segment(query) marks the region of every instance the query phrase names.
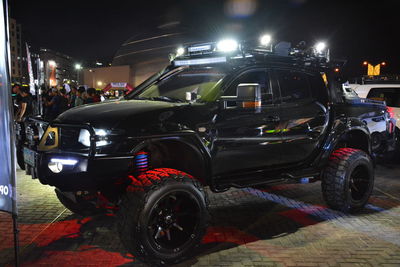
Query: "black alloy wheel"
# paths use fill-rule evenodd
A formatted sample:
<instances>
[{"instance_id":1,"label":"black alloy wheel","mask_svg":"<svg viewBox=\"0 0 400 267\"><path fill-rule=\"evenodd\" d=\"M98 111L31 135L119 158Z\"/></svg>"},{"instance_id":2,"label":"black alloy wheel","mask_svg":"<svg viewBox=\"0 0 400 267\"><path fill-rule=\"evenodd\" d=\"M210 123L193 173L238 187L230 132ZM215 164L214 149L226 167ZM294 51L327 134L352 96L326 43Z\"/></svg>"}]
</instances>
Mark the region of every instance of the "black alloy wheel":
<instances>
[{"instance_id":1,"label":"black alloy wheel","mask_svg":"<svg viewBox=\"0 0 400 267\"><path fill-rule=\"evenodd\" d=\"M369 169L365 166L357 166L352 172L350 176L349 187L350 192L352 200L358 201L362 200L368 191L370 186L370 180L368 170Z\"/></svg>"},{"instance_id":2,"label":"black alloy wheel","mask_svg":"<svg viewBox=\"0 0 400 267\"><path fill-rule=\"evenodd\" d=\"M199 222L201 206L197 199L193 198L190 192L180 191L176 191L169 193L157 202L150 212L148 226L148 233L149 237L152 237L152 243L161 250L170 250L171 253L182 250L195 236L196 233L199 226Z\"/></svg>"},{"instance_id":3,"label":"black alloy wheel","mask_svg":"<svg viewBox=\"0 0 400 267\"><path fill-rule=\"evenodd\" d=\"M136 177L132 177L132 184L128 186L127 191L121 201L120 209L118 213L118 228L121 241L131 254L152 265L174 264L182 261L191 256L199 245L204 235L208 225L209 215L207 208L207 196L201 184L191 176L183 172L167 168L161 168L148 171Z\"/></svg>"}]
</instances>

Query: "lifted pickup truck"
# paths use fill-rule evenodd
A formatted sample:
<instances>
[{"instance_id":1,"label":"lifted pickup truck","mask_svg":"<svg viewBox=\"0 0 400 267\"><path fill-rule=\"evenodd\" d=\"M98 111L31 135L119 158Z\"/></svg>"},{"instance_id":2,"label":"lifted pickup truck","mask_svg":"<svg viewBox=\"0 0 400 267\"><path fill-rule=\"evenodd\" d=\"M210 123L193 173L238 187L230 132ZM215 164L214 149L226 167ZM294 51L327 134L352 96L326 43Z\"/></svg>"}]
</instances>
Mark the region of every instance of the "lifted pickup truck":
<instances>
[{"instance_id":1,"label":"lifted pickup truck","mask_svg":"<svg viewBox=\"0 0 400 267\"><path fill-rule=\"evenodd\" d=\"M116 211L119 217L119 231L122 242L131 253L153 264L169 264L178 262L189 256L200 242L208 225L207 196L203 188L207 186L214 192L221 192L233 187L249 187L268 184L322 181L323 198L331 208L347 212L359 211L367 202L374 185L374 170L371 132L364 118L376 119L385 129L378 130L390 135L387 131L389 117L384 106L378 103L359 103L355 105L344 101L331 66L326 57L314 50L300 51L282 43L272 48L244 43L230 50L218 43L206 43L183 48L167 67L147 80L133 92L116 102L86 105L66 111L53 121L39 137L28 137L32 142L24 150L27 170L44 184L55 186L58 198L70 210L79 214L88 215L108 208ZM43 125L47 123L35 120L32 125Z\"/></svg>"}]
</instances>

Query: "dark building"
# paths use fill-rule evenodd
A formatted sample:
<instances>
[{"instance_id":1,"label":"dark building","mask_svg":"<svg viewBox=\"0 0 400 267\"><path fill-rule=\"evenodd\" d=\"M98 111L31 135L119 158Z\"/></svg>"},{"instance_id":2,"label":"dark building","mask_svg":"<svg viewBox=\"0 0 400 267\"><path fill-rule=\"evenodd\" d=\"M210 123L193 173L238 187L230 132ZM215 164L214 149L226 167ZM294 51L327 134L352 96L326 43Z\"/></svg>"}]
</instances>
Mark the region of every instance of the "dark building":
<instances>
[{"instance_id":1,"label":"dark building","mask_svg":"<svg viewBox=\"0 0 400 267\"><path fill-rule=\"evenodd\" d=\"M79 82L77 82L79 73L82 70L76 70L75 67L76 61L71 57L67 55L52 50L47 48L40 48L39 57L40 55L40 79L39 84L42 85L44 84L47 87L57 87L61 86L65 83L71 83L75 84Z\"/></svg>"},{"instance_id":2,"label":"dark building","mask_svg":"<svg viewBox=\"0 0 400 267\"><path fill-rule=\"evenodd\" d=\"M23 45L22 36L22 31L21 24L17 23L16 19L10 18L9 21L9 32L10 44L11 66L11 81L20 83L28 81L28 74L26 56L26 49Z\"/></svg>"},{"instance_id":3,"label":"dark building","mask_svg":"<svg viewBox=\"0 0 400 267\"><path fill-rule=\"evenodd\" d=\"M171 53L175 53L178 47L192 43L196 39L177 27L172 28L160 26L158 28L145 31L132 37L122 44L115 56L112 63L113 66L120 65L129 65L131 68L132 82L137 85L153 74L159 71L170 63L168 55Z\"/></svg>"}]
</instances>

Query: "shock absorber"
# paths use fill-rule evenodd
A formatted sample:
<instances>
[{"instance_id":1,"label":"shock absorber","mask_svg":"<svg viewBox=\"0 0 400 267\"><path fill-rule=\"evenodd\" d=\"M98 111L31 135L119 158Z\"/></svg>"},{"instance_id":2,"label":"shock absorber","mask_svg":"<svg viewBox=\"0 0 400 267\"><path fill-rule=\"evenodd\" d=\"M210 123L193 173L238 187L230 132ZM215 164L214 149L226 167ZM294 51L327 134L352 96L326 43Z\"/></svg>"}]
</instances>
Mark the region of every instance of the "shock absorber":
<instances>
[{"instance_id":1,"label":"shock absorber","mask_svg":"<svg viewBox=\"0 0 400 267\"><path fill-rule=\"evenodd\" d=\"M134 162L135 172L136 174L140 174L148 170L149 167L148 158L149 157L148 152L142 151L139 152L135 154Z\"/></svg>"}]
</instances>

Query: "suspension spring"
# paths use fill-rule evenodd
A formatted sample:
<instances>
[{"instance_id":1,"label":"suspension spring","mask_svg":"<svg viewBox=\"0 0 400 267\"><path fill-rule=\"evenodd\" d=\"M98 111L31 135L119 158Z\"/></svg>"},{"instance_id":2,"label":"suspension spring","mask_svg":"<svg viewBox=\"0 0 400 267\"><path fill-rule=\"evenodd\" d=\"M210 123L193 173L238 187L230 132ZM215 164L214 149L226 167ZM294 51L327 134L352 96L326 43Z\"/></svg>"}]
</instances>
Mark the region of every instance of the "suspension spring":
<instances>
[{"instance_id":1,"label":"suspension spring","mask_svg":"<svg viewBox=\"0 0 400 267\"><path fill-rule=\"evenodd\" d=\"M148 161L149 156L148 153L149 152L141 151L137 153L136 152L134 160L135 172L138 174L140 174L148 170L149 166Z\"/></svg>"}]
</instances>

